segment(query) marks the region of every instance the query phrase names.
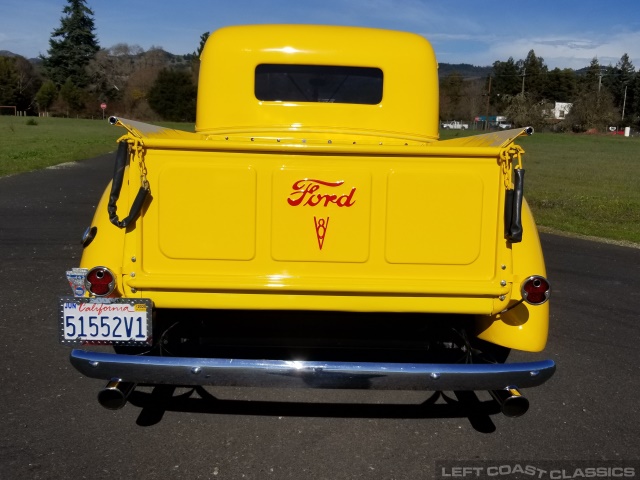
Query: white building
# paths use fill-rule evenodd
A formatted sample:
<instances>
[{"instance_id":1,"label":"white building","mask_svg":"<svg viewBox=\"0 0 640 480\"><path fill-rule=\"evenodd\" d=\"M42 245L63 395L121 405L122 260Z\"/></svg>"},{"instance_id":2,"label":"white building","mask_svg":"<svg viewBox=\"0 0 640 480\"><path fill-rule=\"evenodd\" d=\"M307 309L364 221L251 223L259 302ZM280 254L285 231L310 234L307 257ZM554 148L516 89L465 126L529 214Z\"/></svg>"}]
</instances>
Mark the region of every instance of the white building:
<instances>
[{"instance_id":1,"label":"white building","mask_svg":"<svg viewBox=\"0 0 640 480\"><path fill-rule=\"evenodd\" d=\"M551 113L552 113L554 119L560 120L564 119L571 109L573 103L555 102L555 105Z\"/></svg>"}]
</instances>

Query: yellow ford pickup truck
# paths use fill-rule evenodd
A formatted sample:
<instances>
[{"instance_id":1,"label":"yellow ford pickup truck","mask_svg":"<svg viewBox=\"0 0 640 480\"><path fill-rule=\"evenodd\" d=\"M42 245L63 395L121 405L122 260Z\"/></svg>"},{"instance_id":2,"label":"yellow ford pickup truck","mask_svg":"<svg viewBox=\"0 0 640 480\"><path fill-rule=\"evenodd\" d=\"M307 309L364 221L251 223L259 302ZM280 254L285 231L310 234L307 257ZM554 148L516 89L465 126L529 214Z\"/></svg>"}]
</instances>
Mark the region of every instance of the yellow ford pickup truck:
<instances>
[{"instance_id":1,"label":"yellow ford pickup truck","mask_svg":"<svg viewBox=\"0 0 640 480\"><path fill-rule=\"evenodd\" d=\"M84 375L109 382L97 397L104 407L120 408L137 385L300 387L490 392L508 416L525 413L529 402L518 389L541 385L553 375L556 365L550 360L507 363L509 350L541 351L547 341L549 284L535 223L523 197L523 151L514 140L533 131L525 127L439 142L437 61L429 41L415 34L374 29L324 26L265 25L222 28L211 35L202 53L195 132L182 132L112 116L110 123L122 128L113 174L84 237L81 264L66 273L75 295L60 299L60 342L74 346L70 362ZM109 352L91 345L114 345Z\"/></svg>"}]
</instances>

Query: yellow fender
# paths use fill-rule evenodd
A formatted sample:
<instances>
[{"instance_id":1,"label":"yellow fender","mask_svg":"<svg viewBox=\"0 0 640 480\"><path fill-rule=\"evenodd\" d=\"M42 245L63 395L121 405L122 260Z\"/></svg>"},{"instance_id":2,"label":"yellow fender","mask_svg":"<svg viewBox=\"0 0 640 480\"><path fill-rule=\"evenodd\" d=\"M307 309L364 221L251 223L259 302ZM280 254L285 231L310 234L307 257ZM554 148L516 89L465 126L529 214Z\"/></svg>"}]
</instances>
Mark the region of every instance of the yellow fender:
<instances>
[{"instance_id":1,"label":"yellow fender","mask_svg":"<svg viewBox=\"0 0 640 480\"><path fill-rule=\"evenodd\" d=\"M513 294L506 311L492 316L480 317L477 323L478 333L478 338L513 349L535 352L543 350L546 344L548 334L549 312L549 302L539 305L530 305L524 302L518 303L522 298L520 290L520 284L531 275L539 275L546 276L543 255L538 233L530 208L525 200L523 207L522 218L524 231L522 242L512 244L513 272Z\"/></svg>"}]
</instances>

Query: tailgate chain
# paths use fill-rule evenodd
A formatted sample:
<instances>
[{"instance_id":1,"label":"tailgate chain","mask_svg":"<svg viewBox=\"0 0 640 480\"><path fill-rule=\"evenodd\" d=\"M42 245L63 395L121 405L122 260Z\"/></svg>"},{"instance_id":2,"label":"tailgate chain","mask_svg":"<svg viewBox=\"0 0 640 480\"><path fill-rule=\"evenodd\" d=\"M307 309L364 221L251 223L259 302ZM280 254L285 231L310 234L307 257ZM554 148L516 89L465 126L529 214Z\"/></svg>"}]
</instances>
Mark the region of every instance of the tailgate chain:
<instances>
[{"instance_id":1,"label":"tailgate chain","mask_svg":"<svg viewBox=\"0 0 640 480\"><path fill-rule=\"evenodd\" d=\"M513 243L518 243L522 241L523 230L522 221L522 208L524 199L523 195L524 183L524 175L525 171L522 164L522 155L525 151L520 147L514 144L509 150L505 149L501 151L502 168L504 179L505 187L507 191L505 197L505 213L504 217L505 225L505 237ZM517 160L517 165L514 165L514 160Z\"/></svg>"},{"instance_id":2,"label":"tailgate chain","mask_svg":"<svg viewBox=\"0 0 640 480\"><path fill-rule=\"evenodd\" d=\"M143 147L142 143L137 138L131 143L125 139L129 138L125 136L120 139L115 163L113 180L108 205L108 210L110 222L119 228L125 228L137 219L150 193L149 183L146 176L147 171L144 160ZM132 152L139 165L141 173L140 177L141 185L139 190L131 206L129 214L125 219L119 220L117 213L117 202L119 198L124 178L124 171Z\"/></svg>"}]
</instances>

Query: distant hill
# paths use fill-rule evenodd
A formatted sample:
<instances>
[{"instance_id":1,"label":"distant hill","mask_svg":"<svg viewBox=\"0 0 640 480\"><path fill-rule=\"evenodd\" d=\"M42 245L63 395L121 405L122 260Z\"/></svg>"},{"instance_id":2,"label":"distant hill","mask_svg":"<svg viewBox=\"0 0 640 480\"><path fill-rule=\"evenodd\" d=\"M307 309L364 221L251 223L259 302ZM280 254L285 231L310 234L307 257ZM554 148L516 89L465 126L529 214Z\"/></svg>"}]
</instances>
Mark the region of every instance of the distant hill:
<instances>
[{"instance_id":1,"label":"distant hill","mask_svg":"<svg viewBox=\"0 0 640 480\"><path fill-rule=\"evenodd\" d=\"M20 57L25 58L21 56L23 55L16 54L12 52L5 50L0 50L0 57ZM33 64L38 64L42 62L43 61L39 58L33 58L29 59L26 59Z\"/></svg>"},{"instance_id":2,"label":"distant hill","mask_svg":"<svg viewBox=\"0 0 640 480\"><path fill-rule=\"evenodd\" d=\"M445 77L453 73L457 73L466 79L475 78L487 78L493 71L493 66L477 66L463 63L459 64L439 63L439 67L438 74L440 78ZM192 55L177 55L158 49L160 54L167 66L176 67L187 66L191 59ZM10 51L2 50L0 56L11 57L21 56ZM43 60L39 58L28 59L31 63L38 64ZM587 68L578 71L578 74L582 70L587 70ZM143 56L138 54L138 57Z\"/></svg>"},{"instance_id":3,"label":"distant hill","mask_svg":"<svg viewBox=\"0 0 640 480\"><path fill-rule=\"evenodd\" d=\"M157 49L153 48L138 54L130 55L130 57L133 62L140 61L147 54L153 52L157 60L169 67L177 67L177 68L189 66L192 54L180 55L176 55L159 48ZM0 50L0 57L17 57L26 58L21 55L5 50ZM35 58L31 58L27 59L31 64L38 65L42 63L42 59L39 57Z\"/></svg>"},{"instance_id":4,"label":"distant hill","mask_svg":"<svg viewBox=\"0 0 640 480\"><path fill-rule=\"evenodd\" d=\"M493 71L493 66L487 66L481 67L468 64L459 64L439 63L439 67L438 74L440 78L456 73L465 78L487 78Z\"/></svg>"}]
</instances>

